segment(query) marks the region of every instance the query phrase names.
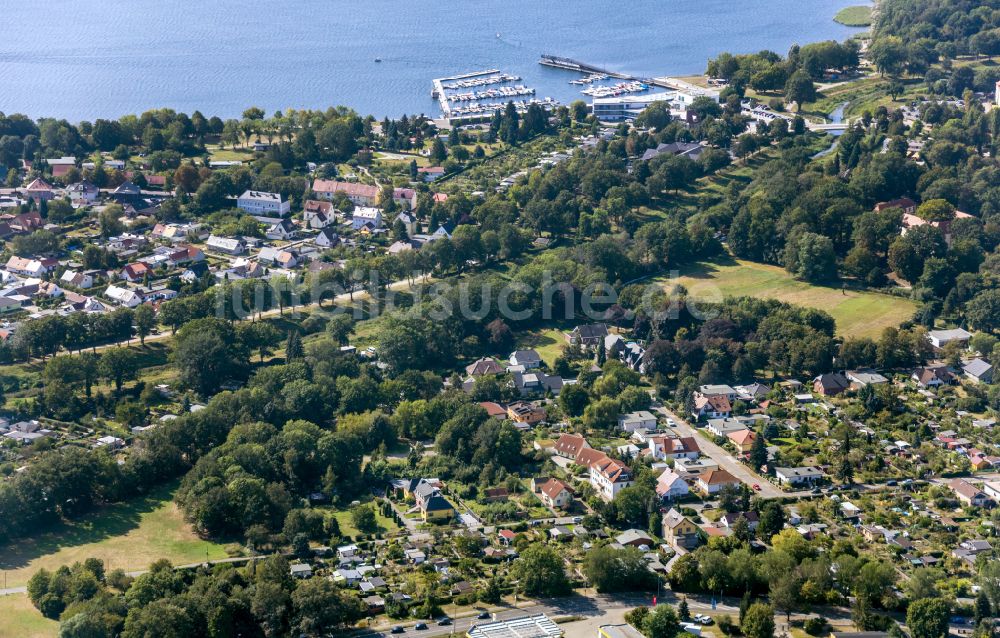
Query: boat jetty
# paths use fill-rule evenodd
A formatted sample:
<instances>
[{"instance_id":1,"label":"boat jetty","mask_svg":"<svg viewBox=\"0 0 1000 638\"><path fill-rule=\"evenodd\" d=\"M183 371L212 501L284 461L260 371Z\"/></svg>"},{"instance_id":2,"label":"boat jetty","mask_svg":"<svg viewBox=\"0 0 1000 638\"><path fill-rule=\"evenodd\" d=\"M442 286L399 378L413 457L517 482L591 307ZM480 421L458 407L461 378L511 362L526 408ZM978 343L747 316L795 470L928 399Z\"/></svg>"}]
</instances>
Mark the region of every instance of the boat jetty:
<instances>
[{"instance_id":1,"label":"boat jetty","mask_svg":"<svg viewBox=\"0 0 1000 638\"><path fill-rule=\"evenodd\" d=\"M574 80L569 81L570 84L579 85L586 85L601 81L608 79L608 75L601 73L593 74L586 77Z\"/></svg>"},{"instance_id":2,"label":"boat jetty","mask_svg":"<svg viewBox=\"0 0 1000 638\"><path fill-rule=\"evenodd\" d=\"M455 102L459 102L500 99L518 97L535 94L535 89L521 85L510 87L499 87L490 89L483 91L477 91L465 93L452 94L448 96L449 101Z\"/></svg>"},{"instance_id":3,"label":"boat jetty","mask_svg":"<svg viewBox=\"0 0 1000 638\"><path fill-rule=\"evenodd\" d=\"M533 97L536 92L534 88L520 84L512 85L508 84L521 80L518 76L502 72L498 69L489 69L482 71L432 80L432 97L438 101L443 117L448 120L481 120L490 116L497 110L503 108L506 103L512 102L517 110L523 112L530 106L536 104L548 108L558 105L557 101L548 97L540 99Z\"/></svg>"},{"instance_id":4,"label":"boat jetty","mask_svg":"<svg viewBox=\"0 0 1000 638\"><path fill-rule=\"evenodd\" d=\"M473 88L495 84L520 81L521 77L504 73L498 73L484 77L475 77L453 81L442 85L442 88L446 90L456 90Z\"/></svg>"},{"instance_id":5,"label":"boat jetty","mask_svg":"<svg viewBox=\"0 0 1000 638\"><path fill-rule=\"evenodd\" d=\"M581 93L593 97L610 97L645 91L649 89L649 85L643 82L635 81L618 83L611 86L593 86L582 90Z\"/></svg>"}]
</instances>

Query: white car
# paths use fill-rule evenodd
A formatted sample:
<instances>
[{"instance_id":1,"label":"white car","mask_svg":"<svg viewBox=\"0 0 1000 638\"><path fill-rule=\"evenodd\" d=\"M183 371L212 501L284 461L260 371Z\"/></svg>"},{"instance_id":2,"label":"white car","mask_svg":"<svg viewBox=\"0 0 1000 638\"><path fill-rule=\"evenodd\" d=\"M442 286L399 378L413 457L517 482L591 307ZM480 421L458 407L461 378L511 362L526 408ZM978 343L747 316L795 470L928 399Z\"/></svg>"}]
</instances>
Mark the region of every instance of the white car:
<instances>
[{"instance_id":1,"label":"white car","mask_svg":"<svg viewBox=\"0 0 1000 638\"><path fill-rule=\"evenodd\" d=\"M669 427L676 427L676 422L672 419L667 417L666 422Z\"/></svg>"}]
</instances>

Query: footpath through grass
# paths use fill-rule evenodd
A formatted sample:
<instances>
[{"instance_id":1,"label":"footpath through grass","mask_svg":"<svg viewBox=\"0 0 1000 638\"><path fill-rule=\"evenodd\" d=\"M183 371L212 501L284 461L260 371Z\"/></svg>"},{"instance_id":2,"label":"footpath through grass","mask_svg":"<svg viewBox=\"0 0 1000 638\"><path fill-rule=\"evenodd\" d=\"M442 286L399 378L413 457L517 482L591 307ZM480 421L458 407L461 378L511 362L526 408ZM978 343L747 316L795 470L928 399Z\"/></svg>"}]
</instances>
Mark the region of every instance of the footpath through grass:
<instances>
[{"instance_id":1,"label":"footpath through grass","mask_svg":"<svg viewBox=\"0 0 1000 638\"><path fill-rule=\"evenodd\" d=\"M749 296L770 298L793 304L824 310L835 318L838 335L878 337L885 327L896 326L913 316L917 305L911 300L876 292L819 286L796 280L781 267L740 260L729 260L715 263L701 263L683 271L677 279L659 278L666 286L677 284L683 285L692 298L717 301L727 296Z\"/></svg>"},{"instance_id":2,"label":"footpath through grass","mask_svg":"<svg viewBox=\"0 0 1000 638\"><path fill-rule=\"evenodd\" d=\"M105 562L106 570L121 568L127 572L143 570L156 559L166 558L176 565L227 557L223 545L199 538L184 520L181 512L172 499L177 483L155 489L149 495L100 509L79 520L13 543L0 549L0 569L4 574L9 588L25 585L32 574L42 568L53 570L60 566L93 557Z\"/></svg>"}]
</instances>

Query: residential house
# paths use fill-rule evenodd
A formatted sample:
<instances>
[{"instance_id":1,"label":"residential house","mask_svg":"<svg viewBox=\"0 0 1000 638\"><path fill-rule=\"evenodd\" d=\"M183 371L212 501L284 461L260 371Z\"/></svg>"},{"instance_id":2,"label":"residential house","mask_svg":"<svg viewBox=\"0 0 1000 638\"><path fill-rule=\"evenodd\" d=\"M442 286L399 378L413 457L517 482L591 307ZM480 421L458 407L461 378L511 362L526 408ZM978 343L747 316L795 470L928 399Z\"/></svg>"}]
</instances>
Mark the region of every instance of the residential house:
<instances>
[{"instance_id":1,"label":"residential house","mask_svg":"<svg viewBox=\"0 0 1000 638\"><path fill-rule=\"evenodd\" d=\"M843 374L836 372L831 373L825 373L820 375L813 379L813 392L822 396L835 396L849 389L851 384L849 380Z\"/></svg>"},{"instance_id":2,"label":"residential house","mask_svg":"<svg viewBox=\"0 0 1000 638\"><path fill-rule=\"evenodd\" d=\"M743 418L726 418L710 419L707 424L705 429L714 436L727 439L729 434L750 429L751 422Z\"/></svg>"},{"instance_id":3,"label":"residential house","mask_svg":"<svg viewBox=\"0 0 1000 638\"><path fill-rule=\"evenodd\" d=\"M142 282L146 276L152 276L153 272L149 265L143 262L135 262L126 265L121 272L121 277L127 281L134 283Z\"/></svg>"},{"instance_id":4,"label":"residential house","mask_svg":"<svg viewBox=\"0 0 1000 638\"><path fill-rule=\"evenodd\" d=\"M237 238L230 238L213 235L210 235L205 244L209 250L231 255L240 255L245 253L246 249L246 244L244 240Z\"/></svg>"},{"instance_id":5,"label":"residential house","mask_svg":"<svg viewBox=\"0 0 1000 638\"><path fill-rule=\"evenodd\" d=\"M961 328L956 329L938 330L932 330L927 333L927 338L933 347L939 349L952 342L956 342L965 347L972 336L972 334Z\"/></svg>"},{"instance_id":6,"label":"residential house","mask_svg":"<svg viewBox=\"0 0 1000 638\"><path fill-rule=\"evenodd\" d=\"M253 216L276 218L285 216L290 213L290 202L282 199L281 194L261 191L247 190L237 198L237 207Z\"/></svg>"},{"instance_id":7,"label":"residential house","mask_svg":"<svg viewBox=\"0 0 1000 638\"><path fill-rule=\"evenodd\" d=\"M697 477L696 484L696 488L704 495L713 495L718 493L723 487L728 486L738 487L742 482L724 469L715 469L704 472Z\"/></svg>"},{"instance_id":8,"label":"residential house","mask_svg":"<svg viewBox=\"0 0 1000 638\"><path fill-rule=\"evenodd\" d=\"M633 475L631 469L620 461L611 458L601 452L602 457L590 464L589 480L601 498L606 501L612 501L621 490L631 485L633 481Z\"/></svg>"},{"instance_id":9,"label":"residential house","mask_svg":"<svg viewBox=\"0 0 1000 638\"><path fill-rule=\"evenodd\" d=\"M738 399L750 403L756 403L766 398L771 393L771 387L763 383L755 382L748 385L734 387Z\"/></svg>"},{"instance_id":10,"label":"residential house","mask_svg":"<svg viewBox=\"0 0 1000 638\"><path fill-rule=\"evenodd\" d=\"M750 452L758 436L754 431L747 429L737 431L728 433L727 438L733 443L739 454L746 454Z\"/></svg>"},{"instance_id":11,"label":"residential house","mask_svg":"<svg viewBox=\"0 0 1000 638\"><path fill-rule=\"evenodd\" d=\"M72 169L76 167L76 158L69 156L63 156L59 158L48 158L45 160L52 172L53 177L62 177L69 173Z\"/></svg>"},{"instance_id":12,"label":"residential house","mask_svg":"<svg viewBox=\"0 0 1000 638\"><path fill-rule=\"evenodd\" d=\"M516 371L511 373L513 384L522 396L534 394L536 395L550 392L554 395L558 395L562 388L563 384L563 380L560 376L550 375L540 371L532 372L518 372Z\"/></svg>"},{"instance_id":13,"label":"residential house","mask_svg":"<svg viewBox=\"0 0 1000 638\"><path fill-rule=\"evenodd\" d=\"M290 566L290 574L293 578L302 579L307 579L312 577L313 573L312 567L308 564L303 563L301 564L295 564Z\"/></svg>"},{"instance_id":14,"label":"residential house","mask_svg":"<svg viewBox=\"0 0 1000 638\"><path fill-rule=\"evenodd\" d=\"M984 483L982 488L985 494L1000 504L1000 481L988 481Z\"/></svg>"},{"instance_id":15,"label":"residential house","mask_svg":"<svg viewBox=\"0 0 1000 638\"><path fill-rule=\"evenodd\" d=\"M499 374L504 372L504 368L492 357L485 357L479 359L466 367L466 374L470 376L482 376Z\"/></svg>"},{"instance_id":16,"label":"residential house","mask_svg":"<svg viewBox=\"0 0 1000 638\"><path fill-rule=\"evenodd\" d=\"M775 479L781 485L790 485L794 486L803 485L811 485L824 479L824 472L819 467L775 467Z\"/></svg>"},{"instance_id":17,"label":"residential house","mask_svg":"<svg viewBox=\"0 0 1000 638\"><path fill-rule=\"evenodd\" d=\"M587 348L594 348L603 345L605 338L608 334L608 330L606 324L590 324L575 327L573 331L566 334L566 339L571 345L575 345Z\"/></svg>"},{"instance_id":18,"label":"residential house","mask_svg":"<svg viewBox=\"0 0 1000 638\"><path fill-rule=\"evenodd\" d=\"M357 206L373 206L378 203L379 189L375 186L349 182L343 182L332 180L316 179L313 184L312 191L317 196L331 201L336 193L342 193Z\"/></svg>"},{"instance_id":19,"label":"residential house","mask_svg":"<svg viewBox=\"0 0 1000 638\"><path fill-rule=\"evenodd\" d=\"M26 186L21 189L21 194L28 200L35 200L36 202L49 201L54 198L54 192L52 186L44 180L40 178L36 178Z\"/></svg>"},{"instance_id":20,"label":"residential house","mask_svg":"<svg viewBox=\"0 0 1000 638\"><path fill-rule=\"evenodd\" d=\"M870 370L853 370L846 371L844 375L849 382L851 388L856 390L869 385L879 385L887 383L888 379L882 375Z\"/></svg>"},{"instance_id":21,"label":"residential house","mask_svg":"<svg viewBox=\"0 0 1000 638\"><path fill-rule=\"evenodd\" d=\"M373 230L381 228L382 224L382 213L380 209L372 207L359 207L355 208L352 214L352 230L359 230L366 226Z\"/></svg>"},{"instance_id":22,"label":"residential house","mask_svg":"<svg viewBox=\"0 0 1000 638\"><path fill-rule=\"evenodd\" d=\"M700 449L695 437L658 436L653 436L648 439L649 452L653 459L660 461L668 459L697 459L700 455Z\"/></svg>"},{"instance_id":23,"label":"residential house","mask_svg":"<svg viewBox=\"0 0 1000 638\"><path fill-rule=\"evenodd\" d=\"M416 219L411 213L405 211L398 214L393 222L399 221L403 226L407 237L412 237L417 234L418 226Z\"/></svg>"},{"instance_id":24,"label":"residential house","mask_svg":"<svg viewBox=\"0 0 1000 638\"><path fill-rule=\"evenodd\" d=\"M117 187L110 193L110 197L119 204L136 206L141 205L142 193L140 188L135 184L129 181L125 181Z\"/></svg>"},{"instance_id":25,"label":"residential house","mask_svg":"<svg viewBox=\"0 0 1000 638\"><path fill-rule=\"evenodd\" d=\"M411 188L397 188L399 187L393 189L392 198L395 203L401 208L406 211L415 210L417 207L418 195L416 190Z\"/></svg>"},{"instance_id":26,"label":"residential house","mask_svg":"<svg viewBox=\"0 0 1000 638\"><path fill-rule=\"evenodd\" d=\"M320 230L332 224L334 220L334 210L331 202L327 201L307 200L303 206L303 222L307 228L315 230Z\"/></svg>"},{"instance_id":27,"label":"residential house","mask_svg":"<svg viewBox=\"0 0 1000 638\"><path fill-rule=\"evenodd\" d=\"M94 282L93 275L88 272L80 272L68 269L63 272L63 273L59 280L64 284L83 289L88 289L93 286Z\"/></svg>"},{"instance_id":28,"label":"residential house","mask_svg":"<svg viewBox=\"0 0 1000 638\"><path fill-rule=\"evenodd\" d=\"M665 501L670 501L685 497L689 494L690 488L686 481L678 474L671 470L666 470L658 477L655 489L658 496Z\"/></svg>"},{"instance_id":29,"label":"residential house","mask_svg":"<svg viewBox=\"0 0 1000 638\"><path fill-rule=\"evenodd\" d=\"M942 385L949 384L954 381L954 376L945 364L934 364L925 366L918 368L912 373L911 378L921 387L936 387Z\"/></svg>"},{"instance_id":30,"label":"residential house","mask_svg":"<svg viewBox=\"0 0 1000 638\"><path fill-rule=\"evenodd\" d=\"M540 490L539 496L542 501L547 507L555 509L565 509L572 501L573 495L573 491L565 482L551 478L540 486Z\"/></svg>"},{"instance_id":31,"label":"residential house","mask_svg":"<svg viewBox=\"0 0 1000 638\"><path fill-rule=\"evenodd\" d=\"M5 268L8 272L33 277L42 277L48 273L55 264L54 260L49 260L29 259L16 256L11 256L6 263Z\"/></svg>"},{"instance_id":32,"label":"residential house","mask_svg":"<svg viewBox=\"0 0 1000 638\"><path fill-rule=\"evenodd\" d=\"M976 485L966 479L958 478L954 478L949 482L949 486L955 494L958 499L968 506L982 507L992 504L992 499L981 489Z\"/></svg>"},{"instance_id":33,"label":"residential house","mask_svg":"<svg viewBox=\"0 0 1000 638\"><path fill-rule=\"evenodd\" d=\"M283 219L275 223L268 228L265 234L266 238L272 240L287 240L293 237L296 231L294 224L289 219Z\"/></svg>"},{"instance_id":34,"label":"residential house","mask_svg":"<svg viewBox=\"0 0 1000 638\"><path fill-rule=\"evenodd\" d=\"M134 308L140 305L143 301L141 295L131 289L122 287L115 285L109 285L104 292L104 296L114 302L123 307Z\"/></svg>"},{"instance_id":35,"label":"residential house","mask_svg":"<svg viewBox=\"0 0 1000 638\"><path fill-rule=\"evenodd\" d=\"M492 402L480 402L479 405L485 409L489 417L502 420L506 419L507 415L506 409L498 403Z\"/></svg>"},{"instance_id":36,"label":"residential house","mask_svg":"<svg viewBox=\"0 0 1000 638\"><path fill-rule=\"evenodd\" d=\"M70 202L75 206L86 206L95 202L101 195L101 189L86 180L81 181L66 187L66 194L69 198Z\"/></svg>"},{"instance_id":37,"label":"residential house","mask_svg":"<svg viewBox=\"0 0 1000 638\"><path fill-rule=\"evenodd\" d=\"M614 538L615 542L623 546L627 546L639 548L644 547L649 548L655 545L654 540L646 533L637 529L628 529Z\"/></svg>"},{"instance_id":38,"label":"residential house","mask_svg":"<svg viewBox=\"0 0 1000 638\"><path fill-rule=\"evenodd\" d=\"M688 550L696 548L700 542L699 529L697 525L672 507L662 518L662 536L668 545L677 550Z\"/></svg>"},{"instance_id":39,"label":"residential house","mask_svg":"<svg viewBox=\"0 0 1000 638\"><path fill-rule=\"evenodd\" d=\"M986 361L980 358L976 358L966 363L961 367L966 378L976 383L983 383L988 384L992 382L994 369L992 365Z\"/></svg>"},{"instance_id":40,"label":"residential house","mask_svg":"<svg viewBox=\"0 0 1000 638\"><path fill-rule=\"evenodd\" d=\"M710 470L718 470L720 465L708 457L694 459L680 458L674 461L674 472L676 472L686 479L692 480L698 478L698 476Z\"/></svg>"},{"instance_id":41,"label":"residential house","mask_svg":"<svg viewBox=\"0 0 1000 638\"><path fill-rule=\"evenodd\" d=\"M911 199L906 197L877 203L874 209L875 212L882 212L889 209L900 209L903 213L912 215L915 214L917 207L917 203Z\"/></svg>"},{"instance_id":42,"label":"residential house","mask_svg":"<svg viewBox=\"0 0 1000 638\"><path fill-rule=\"evenodd\" d=\"M633 432L638 429L655 430L657 425L657 420L655 415L645 410L641 410L618 416L618 425L620 429L626 432Z\"/></svg>"},{"instance_id":43,"label":"residential house","mask_svg":"<svg viewBox=\"0 0 1000 638\"><path fill-rule=\"evenodd\" d=\"M425 523L430 522L446 522L452 520L456 515L456 511L453 505L446 499L442 496L436 495L425 500L420 507L422 518Z\"/></svg>"},{"instance_id":44,"label":"residential house","mask_svg":"<svg viewBox=\"0 0 1000 638\"><path fill-rule=\"evenodd\" d=\"M584 437L580 435L570 434L561 434L555 443L554 447L554 451L556 455L566 458L575 459L579 454L581 450L590 448L590 446Z\"/></svg>"},{"instance_id":45,"label":"residential house","mask_svg":"<svg viewBox=\"0 0 1000 638\"><path fill-rule=\"evenodd\" d=\"M732 529L738 520L742 519L746 521L751 530L756 530L759 524L759 517L757 512L753 511L746 511L744 512L727 512L718 520L718 525L725 528Z\"/></svg>"},{"instance_id":46,"label":"residential house","mask_svg":"<svg viewBox=\"0 0 1000 638\"><path fill-rule=\"evenodd\" d=\"M422 167L418 169L418 173L425 182L431 182L441 177L445 174L445 169L440 166L435 166L431 167Z\"/></svg>"},{"instance_id":47,"label":"residential house","mask_svg":"<svg viewBox=\"0 0 1000 638\"><path fill-rule=\"evenodd\" d=\"M273 248L269 246L264 246L256 256L259 261L275 265L281 268L288 269L293 268L298 265L299 261L298 254L293 250Z\"/></svg>"},{"instance_id":48,"label":"residential house","mask_svg":"<svg viewBox=\"0 0 1000 638\"><path fill-rule=\"evenodd\" d=\"M523 370L527 370L540 367L542 362L540 355L534 350L518 350L510 354L509 361L511 366L519 367Z\"/></svg>"},{"instance_id":49,"label":"residential house","mask_svg":"<svg viewBox=\"0 0 1000 638\"><path fill-rule=\"evenodd\" d=\"M736 389L728 385L722 384L709 384L699 386L697 392L705 396L723 396L730 402L734 402L739 398L739 394Z\"/></svg>"},{"instance_id":50,"label":"residential house","mask_svg":"<svg viewBox=\"0 0 1000 638\"><path fill-rule=\"evenodd\" d=\"M340 238L333 228L334 227L327 227L322 229L314 239L313 242L318 246L322 248L333 248L340 244Z\"/></svg>"},{"instance_id":51,"label":"residential house","mask_svg":"<svg viewBox=\"0 0 1000 638\"><path fill-rule=\"evenodd\" d=\"M507 414L508 418L516 423L531 425L544 421L546 417L546 411L542 408L527 402L520 401L510 404L507 408Z\"/></svg>"}]
</instances>

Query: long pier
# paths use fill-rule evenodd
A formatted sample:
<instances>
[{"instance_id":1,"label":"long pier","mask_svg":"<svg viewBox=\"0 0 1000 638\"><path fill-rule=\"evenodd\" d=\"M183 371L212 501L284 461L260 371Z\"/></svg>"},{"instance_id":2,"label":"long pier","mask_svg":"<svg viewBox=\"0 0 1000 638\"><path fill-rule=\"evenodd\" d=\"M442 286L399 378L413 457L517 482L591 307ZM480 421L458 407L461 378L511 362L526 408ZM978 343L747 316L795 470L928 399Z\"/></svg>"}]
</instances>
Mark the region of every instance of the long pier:
<instances>
[{"instance_id":1,"label":"long pier","mask_svg":"<svg viewBox=\"0 0 1000 638\"><path fill-rule=\"evenodd\" d=\"M607 70L602 68L572 59L547 54L543 54L538 62L542 65L566 70L575 71L584 74L602 74L619 79L630 80L639 80L639 78L629 75Z\"/></svg>"}]
</instances>

